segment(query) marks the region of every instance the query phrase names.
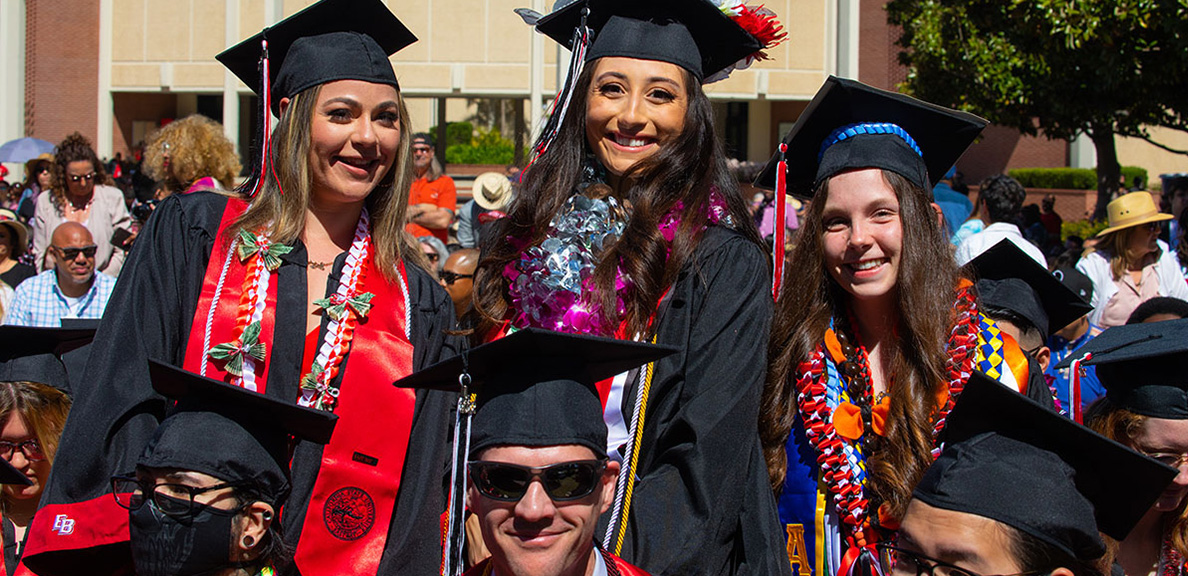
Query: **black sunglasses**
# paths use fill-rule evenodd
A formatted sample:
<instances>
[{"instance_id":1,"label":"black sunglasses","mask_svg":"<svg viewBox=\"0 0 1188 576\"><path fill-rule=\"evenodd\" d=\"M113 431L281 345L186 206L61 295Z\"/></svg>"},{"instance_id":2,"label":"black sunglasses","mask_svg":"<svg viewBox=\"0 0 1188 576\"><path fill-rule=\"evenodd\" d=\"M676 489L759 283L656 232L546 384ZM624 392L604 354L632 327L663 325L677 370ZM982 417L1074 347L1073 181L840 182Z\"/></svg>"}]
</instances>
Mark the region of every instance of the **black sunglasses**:
<instances>
[{"instance_id":1,"label":"black sunglasses","mask_svg":"<svg viewBox=\"0 0 1188 576\"><path fill-rule=\"evenodd\" d=\"M440 279L448 285L453 285L457 280L464 279L473 278L475 274L460 274L449 271L442 271L440 274Z\"/></svg>"},{"instance_id":2,"label":"black sunglasses","mask_svg":"<svg viewBox=\"0 0 1188 576\"><path fill-rule=\"evenodd\" d=\"M79 248L63 248L54 246L54 249L67 261L73 261L81 254L88 258L93 258L96 254L98 246L92 245Z\"/></svg>"},{"instance_id":3,"label":"black sunglasses","mask_svg":"<svg viewBox=\"0 0 1188 576\"><path fill-rule=\"evenodd\" d=\"M68 175L68 178L73 182L77 183L83 180L90 181L96 177L95 171L90 173L81 175Z\"/></svg>"},{"instance_id":4,"label":"black sunglasses","mask_svg":"<svg viewBox=\"0 0 1188 576\"><path fill-rule=\"evenodd\" d=\"M200 494L226 488L238 488L241 484L231 483L221 483L203 488L198 488L182 484L166 483L152 485L145 483L130 475L112 476L111 483L114 497L118 505L132 511L140 509L145 503L151 500L152 504L163 513L172 517L182 519L191 517L211 505L195 502L195 497Z\"/></svg>"},{"instance_id":5,"label":"black sunglasses","mask_svg":"<svg viewBox=\"0 0 1188 576\"><path fill-rule=\"evenodd\" d=\"M470 462L470 476L480 494L495 501L517 502L523 497L534 480L539 480L552 501L570 501L583 498L591 494L598 485L607 462L603 460L565 462L543 467L528 467L507 463L480 461Z\"/></svg>"}]
</instances>

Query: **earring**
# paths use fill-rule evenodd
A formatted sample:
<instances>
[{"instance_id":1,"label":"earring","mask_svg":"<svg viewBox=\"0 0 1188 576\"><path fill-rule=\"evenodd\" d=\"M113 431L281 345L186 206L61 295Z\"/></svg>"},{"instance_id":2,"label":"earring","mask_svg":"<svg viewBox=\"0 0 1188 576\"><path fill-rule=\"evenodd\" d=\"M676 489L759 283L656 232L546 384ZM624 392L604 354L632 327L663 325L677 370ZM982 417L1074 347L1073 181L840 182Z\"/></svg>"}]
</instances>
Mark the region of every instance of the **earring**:
<instances>
[{"instance_id":1,"label":"earring","mask_svg":"<svg viewBox=\"0 0 1188 576\"><path fill-rule=\"evenodd\" d=\"M272 519L272 512L270 511L264 511L262 515L264 521L271 521Z\"/></svg>"},{"instance_id":2,"label":"earring","mask_svg":"<svg viewBox=\"0 0 1188 576\"><path fill-rule=\"evenodd\" d=\"M242 541L245 548L251 548L254 546L255 542L254 538L249 535L243 537Z\"/></svg>"}]
</instances>

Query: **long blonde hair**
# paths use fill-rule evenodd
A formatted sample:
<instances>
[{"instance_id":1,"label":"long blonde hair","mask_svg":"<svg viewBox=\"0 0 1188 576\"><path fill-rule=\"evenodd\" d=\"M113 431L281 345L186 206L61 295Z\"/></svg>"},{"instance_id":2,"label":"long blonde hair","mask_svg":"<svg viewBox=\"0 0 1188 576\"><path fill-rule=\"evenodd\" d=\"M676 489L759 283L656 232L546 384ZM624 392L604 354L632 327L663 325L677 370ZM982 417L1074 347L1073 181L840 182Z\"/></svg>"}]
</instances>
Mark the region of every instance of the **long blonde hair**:
<instances>
[{"instance_id":1,"label":"long blonde hair","mask_svg":"<svg viewBox=\"0 0 1188 576\"><path fill-rule=\"evenodd\" d=\"M0 424L4 424L13 413L18 414L30 429L49 462L53 462L61 433L71 406L71 399L64 393L48 385L27 381L0 381Z\"/></svg>"},{"instance_id":2,"label":"long blonde hair","mask_svg":"<svg viewBox=\"0 0 1188 576\"><path fill-rule=\"evenodd\" d=\"M263 175L263 188L234 226L233 231L265 229L272 241L290 243L298 239L304 230L306 210L310 203L313 183L308 164L312 118L321 88L320 84L293 96L271 137L272 161L273 170ZM375 262L382 274L389 280L397 279L397 267L406 246L404 227L410 186L413 178L410 125L406 105L398 90L400 141L395 164L365 200L370 215Z\"/></svg>"},{"instance_id":3,"label":"long blonde hair","mask_svg":"<svg viewBox=\"0 0 1188 576\"><path fill-rule=\"evenodd\" d=\"M1115 231L1105 235L1101 238L1096 248L1109 262L1113 280L1119 280L1125 275L1131 266L1141 263L1142 256L1132 254L1129 248L1129 244L1132 236L1141 227L1135 226Z\"/></svg>"}]
</instances>

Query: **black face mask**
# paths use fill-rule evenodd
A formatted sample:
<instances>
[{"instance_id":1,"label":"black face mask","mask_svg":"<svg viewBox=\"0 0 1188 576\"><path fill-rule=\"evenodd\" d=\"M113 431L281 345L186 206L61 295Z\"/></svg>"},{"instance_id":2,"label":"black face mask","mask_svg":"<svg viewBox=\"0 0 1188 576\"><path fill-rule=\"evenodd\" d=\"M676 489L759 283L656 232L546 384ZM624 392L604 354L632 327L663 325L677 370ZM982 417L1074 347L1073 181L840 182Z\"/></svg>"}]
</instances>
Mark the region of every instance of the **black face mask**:
<instances>
[{"instance_id":1,"label":"black face mask","mask_svg":"<svg viewBox=\"0 0 1188 576\"><path fill-rule=\"evenodd\" d=\"M193 576L209 573L236 565L229 558L234 517L239 516L239 510L223 510L208 506L203 508L190 518L180 519L161 513L151 502L130 513L130 543L137 576Z\"/></svg>"}]
</instances>

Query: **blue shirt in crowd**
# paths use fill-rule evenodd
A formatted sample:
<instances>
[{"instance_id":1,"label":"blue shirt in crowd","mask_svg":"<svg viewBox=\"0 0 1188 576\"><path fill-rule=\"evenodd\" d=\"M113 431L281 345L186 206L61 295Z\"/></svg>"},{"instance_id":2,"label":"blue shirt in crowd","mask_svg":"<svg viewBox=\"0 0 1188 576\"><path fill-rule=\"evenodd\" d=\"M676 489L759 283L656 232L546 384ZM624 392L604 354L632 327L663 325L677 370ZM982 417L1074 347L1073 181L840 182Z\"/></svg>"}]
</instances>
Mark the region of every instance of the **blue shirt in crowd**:
<instances>
[{"instance_id":1,"label":"blue shirt in crowd","mask_svg":"<svg viewBox=\"0 0 1188 576\"><path fill-rule=\"evenodd\" d=\"M1052 385L1055 390L1057 398L1066 413L1071 416L1070 392L1071 372L1069 368L1058 370L1054 367L1101 332L1100 328L1090 323L1088 330L1080 337L1071 342L1057 335L1052 335L1049 339L1049 348L1051 352L1050 364L1045 374L1054 378ZM1105 389L1097 378L1094 366L1084 366L1080 381L1081 385L1080 395L1082 411L1099 398L1105 395Z\"/></svg>"},{"instance_id":2,"label":"blue shirt in crowd","mask_svg":"<svg viewBox=\"0 0 1188 576\"><path fill-rule=\"evenodd\" d=\"M4 318L4 323L10 325L44 327L60 327L62 318L100 319L116 282L114 278L99 272L95 273L93 282L87 293L77 299L68 298L60 291L55 272L52 268L26 280L16 287L14 296Z\"/></svg>"}]
</instances>

